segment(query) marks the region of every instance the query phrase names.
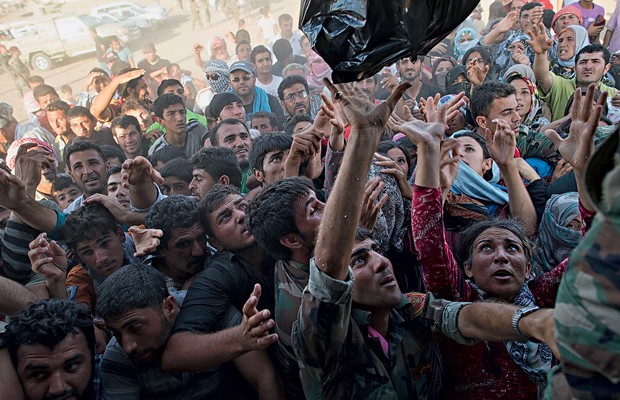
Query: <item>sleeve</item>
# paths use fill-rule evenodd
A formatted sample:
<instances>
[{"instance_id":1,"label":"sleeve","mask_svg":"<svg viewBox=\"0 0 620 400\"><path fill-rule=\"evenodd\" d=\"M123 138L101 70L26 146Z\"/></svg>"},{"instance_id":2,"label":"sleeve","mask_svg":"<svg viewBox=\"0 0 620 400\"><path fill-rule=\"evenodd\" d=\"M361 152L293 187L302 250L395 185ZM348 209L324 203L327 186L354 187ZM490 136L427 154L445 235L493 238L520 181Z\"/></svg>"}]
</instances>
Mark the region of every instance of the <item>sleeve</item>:
<instances>
[{"instance_id":1,"label":"sleeve","mask_svg":"<svg viewBox=\"0 0 620 400\"><path fill-rule=\"evenodd\" d=\"M531 130L526 133L519 133L517 137L517 148L519 149L522 158L539 158L546 160L557 158L558 154L556 147L551 140L544 135L544 133L537 131Z\"/></svg>"},{"instance_id":2,"label":"sleeve","mask_svg":"<svg viewBox=\"0 0 620 400\"><path fill-rule=\"evenodd\" d=\"M458 316L462 308L472 303L468 302L452 302L441 299L436 299L431 292L426 297L426 304L424 310L424 317L433 321L433 330L441 333L448 338L453 340L460 344L469 345L477 343L477 340L464 337L460 332L458 328Z\"/></svg>"},{"instance_id":3,"label":"sleeve","mask_svg":"<svg viewBox=\"0 0 620 400\"><path fill-rule=\"evenodd\" d=\"M440 188L425 188L414 185L413 192L411 220L414 243L423 272L425 288L436 296L450 300L473 300L478 296L471 287L466 283L465 278L460 268L457 264L452 252L446 241L445 236L441 203L442 195Z\"/></svg>"},{"instance_id":4,"label":"sleeve","mask_svg":"<svg viewBox=\"0 0 620 400\"><path fill-rule=\"evenodd\" d=\"M545 208L548 198L547 194L548 184L544 179L539 179L532 182L525 187L533 203L534 207L536 211L537 219L537 227L540 223L541 219L544 212Z\"/></svg>"},{"instance_id":5,"label":"sleeve","mask_svg":"<svg viewBox=\"0 0 620 400\"><path fill-rule=\"evenodd\" d=\"M324 188L326 193L326 197L328 197L335 183L336 177L344 155L344 151L336 151L332 150L328 143L325 159L325 175Z\"/></svg>"},{"instance_id":6,"label":"sleeve","mask_svg":"<svg viewBox=\"0 0 620 400\"><path fill-rule=\"evenodd\" d=\"M319 382L324 382L323 375L336 376L342 365L341 358L344 353L344 345L350 325L353 282L353 275L350 269L346 281L336 280L321 272L316 266L313 259L310 263L310 275L308 284L303 293L300 309L296 323L293 328L292 337L294 350L303 371Z\"/></svg>"},{"instance_id":7,"label":"sleeve","mask_svg":"<svg viewBox=\"0 0 620 400\"><path fill-rule=\"evenodd\" d=\"M8 220L4 233L1 237L2 248L1 255L3 263L2 275L23 285L35 275L31 268L31 263L28 254L30 242L36 238L40 232L26 224L19 223L12 220Z\"/></svg>"},{"instance_id":8,"label":"sleeve","mask_svg":"<svg viewBox=\"0 0 620 400\"><path fill-rule=\"evenodd\" d=\"M64 214L64 213L57 210L52 210L56 213L57 217L57 220L56 224L54 228L51 232L48 233L48 238L52 239L53 240L60 240L62 239L60 230L64 224L67 218L67 214Z\"/></svg>"},{"instance_id":9,"label":"sleeve","mask_svg":"<svg viewBox=\"0 0 620 400\"><path fill-rule=\"evenodd\" d=\"M67 298L81 304L85 305L89 310L93 310L95 296L94 285L92 279L88 274L86 268L81 265L77 265L70 270L66 279Z\"/></svg>"},{"instance_id":10,"label":"sleeve","mask_svg":"<svg viewBox=\"0 0 620 400\"><path fill-rule=\"evenodd\" d=\"M157 191L157 196L155 200L149 207L145 208L138 208L132 205L130 205L131 211L136 212L140 212L147 213L153 205L154 205L159 202L168 197L168 196L163 194L158 184L153 183Z\"/></svg>"},{"instance_id":11,"label":"sleeve","mask_svg":"<svg viewBox=\"0 0 620 400\"><path fill-rule=\"evenodd\" d=\"M127 362L127 358L117 342L116 338L113 338L107 346L101 364L101 382L103 394L103 400L140 400L141 387L136 375L136 371L134 367Z\"/></svg>"}]
</instances>

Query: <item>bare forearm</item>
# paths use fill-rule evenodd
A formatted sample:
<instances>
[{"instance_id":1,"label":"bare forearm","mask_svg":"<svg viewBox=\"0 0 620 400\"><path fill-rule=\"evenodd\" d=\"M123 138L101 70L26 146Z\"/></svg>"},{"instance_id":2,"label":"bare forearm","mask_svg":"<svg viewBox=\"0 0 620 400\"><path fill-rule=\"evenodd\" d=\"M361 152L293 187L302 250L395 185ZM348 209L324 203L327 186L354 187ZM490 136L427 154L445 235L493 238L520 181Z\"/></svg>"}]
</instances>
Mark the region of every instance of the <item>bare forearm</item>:
<instances>
[{"instance_id":1,"label":"bare forearm","mask_svg":"<svg viewBox=\"0 0 620 400\"><path fill-rule=\"evenodd\" d=\"M576 182L578 193L579 200L584 208L589 211L596 211L593 205L590 201L588 195L587 197L586 192L585 183L583 177L583 171L575 169L573 169Z\"/></svg>"},{"instance_id":2,"label":"bare forearm","mask_svg":"<svg viewBox=\"0 0 620 400\"><path fill-rule=\"evenodd\" d=\"M4 277L0 277L0 313L10 315L16 314L20 311L30 302L38 301L38 297L32 292L25 287L16 282Z\"/></svg>"},{"instance_id":3,"label":"bare forearm","mask_svg":"<svg viewBox=\"0 0 620 400\"><path fill-rule=\"evenodd\" d=\"M329 145L333 151L343 151L345 146L345 143L344 134L340 132L336 134L335 130L332 130L332 131L329 138Z\"/></svg>"},{"instance_id":4,"label":"bare forearm","mask_svg":"<svg viewBox=\"0 0 620 400\"><path fill-rule=\"evenodd\" d=\"M547 94L551 88L553 80L550 72L549 63L548 57L546 52L542 53L535 53L533 68L536 80L543 94Z\"/></svg>"},{"instance_id":5,"label":"bare forearm","mask_svg":"<svg viewBox=\"0 0 620 400\"><path fill-rule=\"evenodd\" d=\"M129 185L129 195L131 203L135 208L140 209L146 209L153 205L153 203L157 200L158 194L157 189L152 182L151 183L135 185Z\"/></svg>"},{"instance_id":6,"label":"bare forearm","mask_svg":"<svg viewBox=\"0 0 620 400\"><path fill-rule=\"evenodd\" d=\"M90 107L90 111L93 116L98 119L105 119L106 115L103 115L104 111L105 111L117 90L119 83L115 77L95 98L94 98Z\"/></svg>"},{"instance_id":7,"label":"bare forearm","mask_svg":"<svg viewBox=\"0 0 620 400\"><path fill-rule=\"evenodd\" d=\"M505 184L508 190L510 214L521 223L528 235L532 235L535 231L537 218L535 208L531 199L521 179L516 163L511 163L500 166L500 170L504 179Z\"/></svg>"},{"instance_id":8,"label":"bare forearm","mask_svg":"<svg viewBox=\"0 0 620 400\"><path fill-rule=\"evenodd\" d=\"M273 365L269 357L265 351L256 350L249 352L238 357L234 360L235 365L241 374L256 390L261 400L274 399L285 399L284 392L275 372Z\"/></svg>"},{"instance_id":9,"label":"bare forearm","mask_svg":"<svg viewBox=\"0 0 620 400\"><path fill-rule=\"evenodd\" d=\"M58 217L54 211L41 205L31 198L27 197L19 208L14 209L11 218L16 217L24 223L41 232L50 232L54 230L56 226Z\"/></svg>"},{"instance_id":10,"label":"bare forearm","mask_svg":"<svg viewBox=\"0 0 620 400\"><path fill-rule=\"evenodd\" d=\"M0 349L0 387L3 387L0 391L0 400L19 400L24 399L24 395L21 383L11 360L10 355L7 349Z\"/></svg>"},{"instance_id":11,"label":"bare forearm","mask_svg":"<svg viewBox=\"0 0 620 400\"><path fill-rule=\"evenodd\" d=\"M415 184L420 187L432 188L436 188L440 186L439 167L439 143L427 144L429 143L418 144L418 161L416 167L416 171Z\"/></svg>"}]
</instances>

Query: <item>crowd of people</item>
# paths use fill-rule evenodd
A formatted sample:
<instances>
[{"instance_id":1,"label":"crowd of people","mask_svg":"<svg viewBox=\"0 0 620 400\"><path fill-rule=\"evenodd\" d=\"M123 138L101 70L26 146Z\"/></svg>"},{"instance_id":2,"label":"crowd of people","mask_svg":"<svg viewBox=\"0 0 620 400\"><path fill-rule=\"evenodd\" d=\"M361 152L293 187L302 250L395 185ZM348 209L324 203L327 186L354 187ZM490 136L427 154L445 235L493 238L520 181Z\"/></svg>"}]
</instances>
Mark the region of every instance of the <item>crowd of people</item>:
<instances>
[{"instance_id":1,"label":"crowd of people","mask_svg":"<svg viewBox=\"0 0 620 400\"><path fill-rule=\"evenodd\" d=\"M205 71L204 79L159 56L155 43L143 43L141 61L116 38L94 38L102 50L76 98L67 86L58 90L26 70L20 76L28 122L17 122L11 104L0 102L0 317L0 399L463 399L620 398L620 285L618 281L620 222L620 28L620 5L607 23L603 8L589 0L574 2L554 11L549 1L497 0L489 7L489 24L482 23L480 6L451 34L425 55L400 60L375 76L355 82L332 84L329 67L286 13L274 19L267 8L260 9L260 37L254 41L246 29L193 46L193 61ZM0 45L0 66L10 71L16 52ZM190 1L191 13L197 13L197 1Z\"/></svg>"}]
</instances>

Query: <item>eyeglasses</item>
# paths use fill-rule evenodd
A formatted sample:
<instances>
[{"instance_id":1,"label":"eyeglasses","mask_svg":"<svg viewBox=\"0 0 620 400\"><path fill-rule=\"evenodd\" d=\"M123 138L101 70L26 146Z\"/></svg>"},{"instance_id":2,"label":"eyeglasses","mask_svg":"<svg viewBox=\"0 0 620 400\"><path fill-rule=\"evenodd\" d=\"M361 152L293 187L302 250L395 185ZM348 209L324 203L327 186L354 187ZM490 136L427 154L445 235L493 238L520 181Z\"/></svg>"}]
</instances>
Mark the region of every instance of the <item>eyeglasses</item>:
<instances>
[{"instance_id":1,"label":"eyeglasses","mask_svg":"<svg viewBox=\"0 0 620 400\"><path fill-rule=\"evenodd\" d=\"M251 75L243 75L242 77L238 77L230 78L230 81L236 83L240 82L242 79L244 82L250 80L255 77Z\"/></svg>"},{"instance_id":2,"label":"eyeglasses","mask_svg":"<svg viewBox=\"0 0 620 400\"><path fill-rule=\"evenodd\" d=\"M296 93L292 93L288 95L283 99L288 102L294 101L296 98L305 99L308 95L308 93L304 90L303 90Z\"/></svg>"},{"instance_id":3,"label":"eyeglasses","mask_svg":"<svg viewBox=\"0 0 620 400\"><path fill-rule=\"evenodd\" d=\"M212 81L219 80L222 76L222 75L215 73L207 73L206 75L206 79L209 80L214 80Z\"/></svg>"}]
</instances>

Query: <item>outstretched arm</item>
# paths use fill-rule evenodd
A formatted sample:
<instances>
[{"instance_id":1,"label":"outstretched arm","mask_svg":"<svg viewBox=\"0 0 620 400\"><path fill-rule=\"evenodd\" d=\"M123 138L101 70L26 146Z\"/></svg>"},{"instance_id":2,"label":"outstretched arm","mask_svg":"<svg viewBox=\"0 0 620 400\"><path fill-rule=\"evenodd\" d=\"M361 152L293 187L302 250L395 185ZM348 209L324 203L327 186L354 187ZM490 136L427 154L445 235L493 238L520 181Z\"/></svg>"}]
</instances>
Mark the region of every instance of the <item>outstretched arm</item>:
<instances>
[{"instance_id":1,"label":"outstretched arm","mask_svg":"<svg viewBox=\"0 0 620 400\"><path fill-rule=\"evenodd\" d=\"M552 47L553 43L552 39L548 37L544 24L542 22L532 26L528 32L531 39L526 41L531 47L535 53L533 68L537 83L543 94L547 94L551 88L553 81L550 71L549 62L547 54L548 50Z\"/></svg>"},{"instance_id":2,"label":"outstretched arm","mask_svg":"<svg viewBox=\"0 0 620 400\"><path fill-rule=\"evenodd\" d=\"M91 114L97 119L106 121L111 119L112 115L110 111L107 108L111 101L119 86L145 74L145 70L133 70L117 76L95 97L91 105L90 110Z\"/></svg>"}]
</instances>

